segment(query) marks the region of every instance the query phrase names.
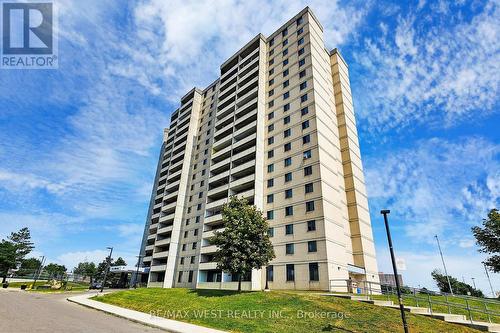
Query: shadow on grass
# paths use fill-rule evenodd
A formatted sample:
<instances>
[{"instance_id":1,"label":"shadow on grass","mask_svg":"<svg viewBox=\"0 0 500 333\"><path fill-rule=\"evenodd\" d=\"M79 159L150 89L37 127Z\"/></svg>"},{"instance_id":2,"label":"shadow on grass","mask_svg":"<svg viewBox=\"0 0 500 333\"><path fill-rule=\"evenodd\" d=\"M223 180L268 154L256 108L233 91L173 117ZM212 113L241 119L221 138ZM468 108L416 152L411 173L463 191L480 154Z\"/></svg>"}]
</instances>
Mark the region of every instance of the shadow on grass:
<instances>
[{"instance_id":1,"label":"shadow on grass","mask_svg":"<svg viewBox=\"0 0 500 333\"><path fill-rule=\"evenodd\" d=\"M245 291L239 292L230 290L200 289L191 289L190 288L189 293L194 293L198 296L203 297L220 297L231 296L241 294L252 293L249 291Z\"/></svg>"}]
</instances>

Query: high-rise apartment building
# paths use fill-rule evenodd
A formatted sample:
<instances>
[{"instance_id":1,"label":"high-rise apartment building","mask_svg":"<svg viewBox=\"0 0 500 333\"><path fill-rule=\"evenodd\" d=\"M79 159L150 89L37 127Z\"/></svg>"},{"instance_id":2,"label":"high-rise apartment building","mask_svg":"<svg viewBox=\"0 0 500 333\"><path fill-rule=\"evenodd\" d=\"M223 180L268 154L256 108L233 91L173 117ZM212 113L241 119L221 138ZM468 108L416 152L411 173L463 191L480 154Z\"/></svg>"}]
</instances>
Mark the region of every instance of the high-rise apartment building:
<instances>
[{"instance_id":1,"label":"high-rise apartment building","mask_svg":"<svg viewBox=\"0 0 500 333\"><path fill-rule=\"evenodd\" d=\"M328 289L348 279L378 282L378 272L348 74L348 66L336 49L330 52L325 47L322 27L310 9L306 8L268 37L258 35L220 66L220 78L203 90L195 88L182 97L180 107L172 113L170 126L165 132L141 249L144 265L151 267L147 286L236 289L238 277L218 270L212 256L217 249L209 241L215 230L222 228L221 207L233 195L246 198L264 212L270 224L269 232L275 249L276 257L269 266L244 277L243 288L249 290L263 290L267 273L270 289Z\"/></svg>"}]
</instances>

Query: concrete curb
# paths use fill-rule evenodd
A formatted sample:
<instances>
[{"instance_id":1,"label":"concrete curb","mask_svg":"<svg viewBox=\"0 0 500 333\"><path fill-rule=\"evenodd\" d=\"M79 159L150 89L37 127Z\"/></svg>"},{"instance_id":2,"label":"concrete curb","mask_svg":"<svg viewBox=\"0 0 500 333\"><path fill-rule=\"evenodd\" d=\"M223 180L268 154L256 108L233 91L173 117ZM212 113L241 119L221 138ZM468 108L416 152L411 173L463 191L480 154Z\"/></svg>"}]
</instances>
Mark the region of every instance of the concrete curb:
<instances>
[{"instance_id":1,"label":"concrete curb","mask_svg":"<svg viewBox=\"0 0 500 333\"><path fill-rule=\"evenodd\" d=\"M176 333L227 333L227 332L196 325L150 315L142 312L131 310L116 306L88 299L98 294L91 293L93 294L85 294L67 298L68 301L87 307L120 317L138 323Z\"/></svg>"}]
</instances>

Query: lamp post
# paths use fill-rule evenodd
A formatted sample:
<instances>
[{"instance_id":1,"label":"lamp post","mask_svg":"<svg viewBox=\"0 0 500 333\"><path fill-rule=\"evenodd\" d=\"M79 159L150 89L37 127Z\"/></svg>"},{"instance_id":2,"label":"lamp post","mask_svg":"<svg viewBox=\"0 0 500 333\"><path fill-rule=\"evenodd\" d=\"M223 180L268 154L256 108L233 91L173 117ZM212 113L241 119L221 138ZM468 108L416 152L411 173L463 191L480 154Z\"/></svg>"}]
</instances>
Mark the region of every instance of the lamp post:
<instances>
[{"instance_id":1,"label":"lamp post","mask_svg":"<svg viewBox=\"0 0 500 333\"><path fill-rule=\"evenodd\" d=\"M449 276L447 272L447 271L444 259L440 245L439 240L437 235L435 235L435 238L437 242L438 247L442 261L445 273L447 280L451 295L453 296L454 295L453 292Z\"/></svg>"},{"instance_id":2,"label":"lamp post","mask_svg":"<svg viewBox=\"0 0 500 333\"><path fill-rule=\"evenodd\" d=\"M475 282L475 278L473 277L471 278L473 282L474 289L477 289L476 286Z\"/></svg>"},{"instance_id":3,"label":"lamp post","mask_svg":"<svg viewBox=\"0 0 500 333\"><path fill-rule=\"evenodd\" d=\"M270 266L266 266L265 282L265 291L268 291L269 290L268 283L269 267Z\"/></svg>"},{"instance_id":4,"label":"lamp post","mask_svg":"<svg viewBox=\"0 0 500 333\"><path fill-rule=\"evenodd\" d=\"M134 289L138 288L137 287L137 283L139 271L140 262L142 257L144 256L142 255L138 255L137 257L138 259L136 273L134 279Z\"/></svg>"},{"instance_id":5,"label":"lamp post","mask_svg":"<svg viewBox=\"0 0 500 333\"><path fill-rule=\"evenodd\" d=\"M380 214L383 214L388 241L391 257L393 269L396 285L399 305L403 324L404 332L407 333L409 332L408 326L406 320L404 306L402 301L400 284L398 278L398 274L397 269L394 252L393 248L391 235L387 216L390 212L390 210L381 210Z\"/></svg>"},{"instance_id":6,"label":"lamp post","mask_svg":"<svg viewBox=\"0 0 500 333\"><path fill-rule=\"evenodd\" d=\"M108 247L106 248L110 250L109 256L106 258L107 264L106 268L103 282L101 286L101 291L102 293L106 282L107 276L110 266L111 262L111 258L113 250L113 247Z\"/></svg>"}]
</instances>

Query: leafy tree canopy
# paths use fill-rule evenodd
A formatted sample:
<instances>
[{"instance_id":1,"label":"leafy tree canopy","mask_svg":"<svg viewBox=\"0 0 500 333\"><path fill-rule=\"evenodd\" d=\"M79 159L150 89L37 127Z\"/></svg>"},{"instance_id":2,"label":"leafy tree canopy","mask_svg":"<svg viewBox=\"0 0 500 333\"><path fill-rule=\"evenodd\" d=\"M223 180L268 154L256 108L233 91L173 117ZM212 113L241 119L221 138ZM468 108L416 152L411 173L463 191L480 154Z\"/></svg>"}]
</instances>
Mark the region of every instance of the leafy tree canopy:
<instances>
[{"instance_id":1,"label":"leafy tree canopy","mask_svg":"<svg viewBox=\"0 0 500 333\"><path fill-rule=\"evenodd\" d=\"M483 262L489 269L496 273L500 272L500 215L497 209L492 209L488 214L487 218L483 220L483 227L477 226L473 227L472 231L476 239L477 246L480 246L480 252L486 253L490 255L488 259Z\"/></svg>"},{"instance_id":2,"label":"leafy tree canopy","mask_svg":"<svg viewBox=\"0 0 500 333\"><path fill-rule=\"evenodd\" d=\"M474 288L468 284L458 281L455 277L449 276L450 281L454 294L463 295L468 295L469 292L471 296L480 297L485 297L481 290ZM448 282L446 275L443 275L440 270L434 269L431 274L441 292L450 293Z\"/></svg>"}]
</instances>

